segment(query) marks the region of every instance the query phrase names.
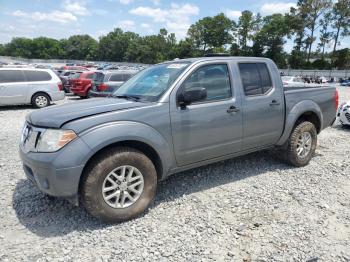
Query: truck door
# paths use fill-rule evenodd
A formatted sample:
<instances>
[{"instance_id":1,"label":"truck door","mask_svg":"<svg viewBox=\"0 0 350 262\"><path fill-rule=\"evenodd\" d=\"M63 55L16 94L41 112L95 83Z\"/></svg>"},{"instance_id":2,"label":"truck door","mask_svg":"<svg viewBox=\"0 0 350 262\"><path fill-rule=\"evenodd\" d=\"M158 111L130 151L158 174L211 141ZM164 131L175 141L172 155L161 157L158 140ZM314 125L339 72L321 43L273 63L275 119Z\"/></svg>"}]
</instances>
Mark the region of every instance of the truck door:
<instances>
[{"instance_id":1,"label":"truck door","mask_svg":"<svg viewBox=\"0 0 350 262\"><path fill-rule=\"evenodd\" d=\"M262 147L275 144L278 140L282 133L284 125L284 95L283 90L278 83L273 83L268 65L262 62L254 63L249 62L245 63L238 63L242 87L244 92L242 100L243 114L243 150L254 148Z\"/></svg>"},{"instance_id":2,"label":"truck door","mask_svg":"<svg viewBox=\"0 0 350 262\"><path fill-rule=\"evenodd\" d=\"M228 64L223 62L215 63L210 62L198 65L189 72L186 78L174 90L171 96L170 108L171 124L174 150L176 158L177 164L181 166L230 154L241 150L242 128L242 113L240 109L240 99L237 99L233 91L231 80L231 76ZM177 102L178 95L186 91L198 88L205 88L207 93L207 97L201 101L189 105L184 108L180 107Z\"/></svg>"},{"instance_id":3,"label":"truck door","mask_svg":"<svg viewBox=\"0 0 350 262\"><path fill-rule=\"evenodd\" d=\"M0 105L9 105L26 103L26 95L28 91L26 80L22 70L0 70Z\"/></svg>"}]
</instances>

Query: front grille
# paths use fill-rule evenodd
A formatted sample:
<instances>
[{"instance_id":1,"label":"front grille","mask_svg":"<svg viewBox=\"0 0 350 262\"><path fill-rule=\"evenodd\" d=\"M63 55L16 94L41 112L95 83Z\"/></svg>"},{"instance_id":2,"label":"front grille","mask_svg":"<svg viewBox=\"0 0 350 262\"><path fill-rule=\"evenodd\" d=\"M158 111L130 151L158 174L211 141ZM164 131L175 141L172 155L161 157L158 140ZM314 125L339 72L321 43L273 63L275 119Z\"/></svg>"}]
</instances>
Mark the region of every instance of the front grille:
<instances>
[{"instance_id":1,"label":"front grille","mask_svg":"<svg viewBox=\"0 0 350 262\"><path fill-rule=\"evenodd\" d=\"M41 133L43 130L39 128L34 127L27 123L26 123L24 127L22 132L21 145L23 148L23 149L25 152L34 151L36 147L37 143Z\"/></svg>"},{"instance_id":2,"label":"front grille","mask_svg":"<svg viewBox=\"0 0 350 262\"><path fill-rule=\"evenodd\" d=\"M350 123L350 113L346 112L348 113L345 113L345 116Z\"/></svg>"}]
</instances>

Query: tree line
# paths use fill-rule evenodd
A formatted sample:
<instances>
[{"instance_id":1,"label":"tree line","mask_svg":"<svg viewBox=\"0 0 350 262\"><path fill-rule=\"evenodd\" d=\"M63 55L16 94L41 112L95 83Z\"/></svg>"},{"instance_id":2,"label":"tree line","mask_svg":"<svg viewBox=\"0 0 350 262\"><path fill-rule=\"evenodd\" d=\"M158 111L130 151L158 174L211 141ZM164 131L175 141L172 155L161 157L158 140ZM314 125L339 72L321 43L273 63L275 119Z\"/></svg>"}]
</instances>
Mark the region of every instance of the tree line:
<instances>
[{"instance_id":1,"label":"tree line","mask_svg":"<svg viewBox=\"0 0 350 262\"><path fill-rule=\"evenodd\" d=\"M345 69L350 67L350 48L339 49L341 41L350 36L350 0L339 0L335 3L330 0L298 0L296 7L292 7L287 14L274 14L263 17L248 10L243 11L237 21L231 20L223 13L210 17L204 17L190 26L186 37L178 42L174 33L170 33L165 29L161 29L158 34L143 36L117 28L96 40L88 35L75 35L65 39L58 40L45 37L40 37L32 39L20 37L14 38L7 44L0 45L0 55L28 58L49 59L93 60L123 62L135 62L151 64L178 58L197 57L209 53L228 53L235 56L255 56L272 58L282 69L288 67L298 69L329 69L334 68ZM288 54L283 48L288 39L293 43L292 51ZM331 52L325 51L331 46Z\"/></svg>"}]
</instances>

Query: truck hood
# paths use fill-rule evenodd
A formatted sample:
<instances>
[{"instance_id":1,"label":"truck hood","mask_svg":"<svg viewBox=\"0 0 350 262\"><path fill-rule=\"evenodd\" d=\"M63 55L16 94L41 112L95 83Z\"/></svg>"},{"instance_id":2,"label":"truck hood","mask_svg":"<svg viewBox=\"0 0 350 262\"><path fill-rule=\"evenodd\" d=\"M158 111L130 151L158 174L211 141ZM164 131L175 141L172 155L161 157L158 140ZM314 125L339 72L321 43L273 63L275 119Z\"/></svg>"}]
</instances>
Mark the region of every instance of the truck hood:
<instances>
[{"instance_id":1,"label":"truck hood","mask_svg":"<svg viewBox=\"0 0 350 262\"><path fill-rule=\"evenodd\" d=\"M122 99L106 98L96 98L81 101L63 104L64 105L53 106L35 111L26 116L26 121L34 125L41 127L46 127L59 128L65 123L77 119L90 116L114 111L125 110L130 108L141 107L145 105L145 103L131 101Z\"/></svg>"}]
</instances>

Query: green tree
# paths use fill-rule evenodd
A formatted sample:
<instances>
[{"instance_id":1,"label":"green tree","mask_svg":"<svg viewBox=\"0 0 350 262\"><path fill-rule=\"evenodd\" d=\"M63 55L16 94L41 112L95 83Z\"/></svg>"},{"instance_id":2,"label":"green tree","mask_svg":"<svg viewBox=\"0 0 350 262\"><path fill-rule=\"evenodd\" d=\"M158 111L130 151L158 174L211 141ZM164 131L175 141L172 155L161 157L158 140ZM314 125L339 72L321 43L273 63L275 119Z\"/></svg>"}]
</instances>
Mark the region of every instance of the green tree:
<instances>
[{"instance_id":1,"label":"green tree","mask_svg":"<svg viewBox=\"0 0 350 262\"><path fill-rule=\"evenodd\" d=\"M332 26L335 30L334 35L333 33L334 39L333 53L335 53L337 45L338 45L340 37L344 37L349 36L350 32L350 0L338 0L333 6L331 20L332 18Z\"/></svg>"},{"instance_id":2,"label":"green tree","mask_svg":"<svg viewBox=\"0 0 350 262\"><path fill-rule=\"evenodd\" d=\"M343 48L345 49L341 49L334 52L333 57L334 61L333 62L333 66L340 70L350 69L350 49L348 48Z\"/></svg>"},{"instance_id":3,"label":"green tree","mask_svg":"<svg viewBox=\"0 0 350 262\"><path fill-rule=\"evenodd\" d=\"M125 55L127 50L129 46L132 42L138 41L139 37L136 33L130 32L123 32L123 29L117 28L105 36L101 37L99 43L98 51L98 55L99 59L106 61L124 61Z\"/></svg>"},{"instance_id":4,"label":"green tree","mask_svg":"<svg viewBox=\"0 0 350 262\"><path fill-rule=\"evenodd\" d=\"M248 47L248 41L252 39L254 37L253 33L256 25L253 13L248 10L246 10L242 12L240 17L239 18L237 29L238 35L238 39L240 47L240 53L243 55L250 55L250 47Z\"/></svg>"},{"instance_id":5,"label":"green tree","mask_svg":"<svg viewBox=\"0 0 350 262\"><path fill-rule=\"evenodd\" d=\"M312 63L312 67L315 69L322 70L326 70L331 69L331 63L326 60L323 58L321 59L317 59L313 62Z\"/></svg>"},{"instance_id":6,"label":"green tree","mask_svg":"<svg viewBox=\"0 0 350 262\"><path fill-rule=\"evenodd\" d=\"M9 43L5 44L5 48L4 49L5 55L10 56L16 57L31 58L32 56L32 40L27 38L21 37L15 37L17 38L13 38Z\"/></svg>"},{"instance_id":7,"label":"green tree","mask_svg":"<svg viewBox=\"0 0 350 262\"><path fill-rule=\"evenodd\" d=\"M5 48L3 44L0 44L0 56L1 56L5 55L5 51L4 53L5 49Z\"/></svg>"},{"instance_id":8,"label":"green tree","mask_svg":"<svg viewBox=\"0 0 350 262\"><path fill-rule=\"evenodd\" d=\"M37 37L39 38L34 38L31 43L31 55L27 58L47 59L58 58L62 58L64 52L62 49L59 41L51 38L41 37Z\"/></svg>"},{"instance_id":9,"label":"green tree","mask_svg":"<svg viewBox=\"0 0 350 262\"><path fill-rule=\"evenodd\" d=\"M221 13L213 17L206 17L191 25L188 31L188 36L197 48L205 52L209 49L214 48L219 48L231 43L233 39L232 31L234 30L235 23L229 19L222 13Z\"/></svg>"},{"instance_id":10,"label":"green tree","mask_svg":"<svg viewBox=\"0 0 350 262\"><path fill-rule=\"evenodd\" d=\"M68 59L85 60L93 60L97 57L98 43L95 39L88 35L75 35L70 37L64 42L66 55Z\"/></svg>"},{"instance_id":11,"label":"green tree","mask_svg":"<svg viewBox=\"0 0 350 262\"><path fill-rule=\"evenodd\" d=\"M321 52L322 56L322 60L324 59L325 49L326 45L331 41L332 36L332 32L329 31L329 27L331 20L331 13L329 12L328 11L320 21L321 28L320 31L320 41L318 45L319 51Z\"/></svg>"},{"instance_id":12,"label":"green tree","mask_svg":"<svg viewBox=\"0 0 350 262\"><path fill-rule=\"evenodd\" d=\"M298 2L299 6L298 7L301 13L305 15L305 25L309 32L307 36L306 43L308 51L307 52L307 60L309 63L313 42L314 44L315 40L316 40L314 36L316 28L317 30L319 18L331 7L331 0L305 0L303 1Z\"/></svg>"},{"instance_id":13,"label":"green tree","mask_svg":"<svg viewBox=\"0 0 350 262\"><path fill-rule=\"evenodd\" d=\"M274 14L269 16L264 17L263 21L263 25L260 31L254 37L255 41L254 45L254 49L261 50L261 54L271 59L280 67L286 67L286 55L283 50L283 46L285 42L284 38L290 34L290 28L287 21L285 16L281 14Z\"/></svg>"}]
</instances>

